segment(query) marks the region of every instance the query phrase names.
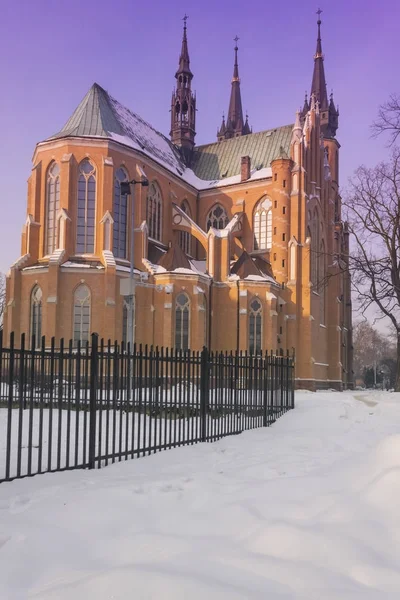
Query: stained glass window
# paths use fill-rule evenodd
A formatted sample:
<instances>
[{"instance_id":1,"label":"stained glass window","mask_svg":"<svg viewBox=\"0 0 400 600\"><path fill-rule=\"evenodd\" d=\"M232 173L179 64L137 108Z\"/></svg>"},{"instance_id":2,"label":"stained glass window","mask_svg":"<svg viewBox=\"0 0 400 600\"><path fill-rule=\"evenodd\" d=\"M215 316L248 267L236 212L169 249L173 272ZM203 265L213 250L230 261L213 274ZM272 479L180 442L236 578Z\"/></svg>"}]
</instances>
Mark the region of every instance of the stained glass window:
<instances>
[{"instance_id":1,"label":"stained glass window","mask_svg":"<svg viewBox=\"0 0 400 600\"><path fill-rule=\"evenodd\" d=\"M220 204L216 204L210 211L207 216L206 223L206 232L212 227L216 229L224 229L227 225L229 221L226 210Z\"/></svg>"},{"instance_id":2,"label":"stained glass window","mask_svg":"<svg viewBox=\"0 0 400 600\"><path fill-rule=\"evenodd\" d=\"M46 229L45 252L46 254L51 255L58 246L58 234L57 219L60 208L60 169L58 163L52 163L48 171L46 194Z\"/></svg>"},{"instance_id":3,"label":"stained glass window","mask_svg":"<svg viewBox=\"0 0 400 600\"><path fill-rule=\"evenodd\" d=\"M127 215L128 197L125 195L121 195L121 182L127 182L128 178L127 174L123 168L119 168L115 174L114 185L113 216L114 221L113 230L113 253L115 257L125 259L127 252Z\"/></svg>"},{"instance_id":4,"label":"stained glass window","mask_svg":"<svg viewBox=\"0 0 400 600\"><path fill-rule=\"evenodd\" d=\"M147 217L148 233L149 237L155 240L162 241L162 198L161 191L156 182L152 182L149 187L147 198Z\"/></svg>"},{"instance_id":5,"label":"stained glass window","mask_svg":"<svg viewBox=\"0 0 400 600\"><path fill-rule=\"evenodd\" d=\"M76 252L80 254L83 253L94 253L95 231L96 187L96 173L95 168L89 160L85 159L79 166L78 185L77 222L77 237Z\"/></svg>"},{"instance_id":6,"label":"stained glass window","mask_svg":"<svg viewBox=\"0 0 400 600\"><path fill-rule=\"evenodd\" d=\"M272 243L272 219L271 202L267 199L262 199L257 205L254 212L253 226L254 236L254 250L264 250L271 249Z\"/></svg>"},{"instance_id":7,"label":"stained glass window","mask_svg":"<svg viewBox=\"0 0 400 600\"><path fill-rule=\"evenodd\" d=\"M181 293L176 297L175 310L175 348L182 350L187 350L189 346L190 311L190 300L186 293Z\"/></svg>"},{"instance_id":8,"label":"stained glass window","mask_svg":"<svg viewBox=\"0 0 400 600\"><path fill-rule=\"evenodd\" d=\"M74 296L74 319L73 323L74 327L73 332L73 339L75 347L78 343L79 340L83 346L89 340L90 326L91 297L89 288L86 285L82 284L76 288Z\"/></svg>"},{"instance_id":9,"label":"stained glass window","mask_svg":"<svg viewBox=\"0 0 400 600\"><path fill-rule=\"evenodd\" d=\"M249 350L251 354L257 354L261 353L262 349L262 306L260 301L258 298L254 298L250 303L249 320Z\"/></svg>"}]
</instances>

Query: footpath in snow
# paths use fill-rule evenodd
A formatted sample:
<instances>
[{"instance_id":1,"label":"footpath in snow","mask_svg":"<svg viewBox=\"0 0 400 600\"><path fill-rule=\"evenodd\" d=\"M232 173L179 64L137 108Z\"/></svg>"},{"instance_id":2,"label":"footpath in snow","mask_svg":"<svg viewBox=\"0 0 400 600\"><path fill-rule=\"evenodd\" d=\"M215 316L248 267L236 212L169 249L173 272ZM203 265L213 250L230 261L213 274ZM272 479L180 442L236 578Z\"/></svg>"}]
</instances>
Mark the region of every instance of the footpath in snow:
<instances>
[{"instance_id":1,"label":"footpath in snow","mask_svg":"<svg viewBox=\"0 0 400 600\"><path fill-rule=\"evenodd\" d=\"M213 443L179 448L95 471L78 471L44 475L0 485L0 598L6 600L106 600L151 599L176 600L251 600L392 600L400 598L400 394L357 392L296 393L296 409L281 418L271 428L254 430Z\"/></svg>"}]
</instances>

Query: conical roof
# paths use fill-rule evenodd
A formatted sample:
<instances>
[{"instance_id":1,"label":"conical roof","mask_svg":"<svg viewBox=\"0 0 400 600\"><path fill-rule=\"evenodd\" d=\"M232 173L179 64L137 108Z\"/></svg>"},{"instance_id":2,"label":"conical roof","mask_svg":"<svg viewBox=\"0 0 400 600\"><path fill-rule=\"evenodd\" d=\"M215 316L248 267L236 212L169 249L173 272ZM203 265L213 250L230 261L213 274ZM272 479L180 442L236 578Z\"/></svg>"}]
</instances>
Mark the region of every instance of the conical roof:
<instances>
[{"instance_id":1,"label":"conical roof","mask_svg":"<svg viewBox=\"0 0 400 600\"><path fill-rule=\"evenodd\" d=\"M181 175L185 167L183 161L174 145L162 134L156 130L139 116L121 104L95 82L62 129L54 135L49 137L46 141L69 137L79 137L102 138L113 140L140 151L151 157L171 170Z\"/></svg>"}]
</instances>

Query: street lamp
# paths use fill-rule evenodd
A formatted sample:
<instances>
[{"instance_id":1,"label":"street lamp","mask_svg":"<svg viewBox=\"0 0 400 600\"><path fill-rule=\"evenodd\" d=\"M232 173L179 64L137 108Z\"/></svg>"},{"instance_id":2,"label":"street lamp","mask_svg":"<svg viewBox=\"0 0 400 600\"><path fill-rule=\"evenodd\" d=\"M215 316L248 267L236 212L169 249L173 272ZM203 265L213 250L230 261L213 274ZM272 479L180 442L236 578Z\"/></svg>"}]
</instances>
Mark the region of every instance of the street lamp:
<instances>
[{"instance_id":1,"label":"street lamp","mask_svg":"<svg viewBox=\"0 0 400 600\"><path fill-rule=\"evenodd\" d=\"M135 184L139 184L143 187L148 187L149 182L141 168L139 169L141 176L141 180L133 180L126 182L121 182L120 184L121 196L131 196L131 213L130 236L130 258L129 295L128 318L128 324L127 341L130 346L132 352L135 339L134 330L134 321L133 317L135 288L134 277L134 188Z\"/></svg>"}]
</instances>

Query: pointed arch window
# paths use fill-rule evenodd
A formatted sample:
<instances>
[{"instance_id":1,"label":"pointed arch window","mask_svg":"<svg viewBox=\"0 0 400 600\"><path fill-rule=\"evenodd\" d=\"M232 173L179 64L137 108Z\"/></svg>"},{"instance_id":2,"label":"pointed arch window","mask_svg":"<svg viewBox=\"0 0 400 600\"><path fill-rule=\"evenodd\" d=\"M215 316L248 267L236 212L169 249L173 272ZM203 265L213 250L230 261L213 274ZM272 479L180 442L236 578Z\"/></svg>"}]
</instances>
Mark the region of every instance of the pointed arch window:
<instances>
[{"instance_id":1,"label":"pointed arch window","mask_svg":"<svg viewBox=\"0 0 400 600\"><path fill-rule=\"evenodd\" d=\"M48 170L46 192L46 228L45 251L46 255L51 255L58 246L58 223L57 218L60 207L60 168L58 164L53 162L50 166Z\"/></svg>"},{"instance_id":2,"label":"pointed arch window","mask_svg":"<svg viewBox=\"0 0 400 600\"><path fill-rule=\"evenodd\" d=\"M184 231L179 231L179 244L181 248L186 254L191 255L191 233ZM191 218L191 212L188 204L185 200L181 205L181 210Z\"/></svg>"},{"instance_id":3,"label":"pointed arch window","mask_svg":"<svg viewBox=\"0 0 400 600\"><path fill-rule=\"evenodd\" d=\"M78 185L77 220L77 235L76 252L80 254L87 253L94 253L95 229L96 179L96 170L92 163L87 158L79 164Z\"/></svg>"},{"instance_id":4,"label":"pointed arch window","mask_svg":"<svg viewBox=\"0 0 400 600\"><path fill-rule=\"evenodd\" d=\"M86 344L89 340L91 310L91 296L89 288L85 284L81 284L76 289L74 295L74 308L73 331L73 340L75 347L80 341L82 345Z\"/></svg>"},{"instance_id":5,"label":"pointed arch window","mask_svg":"<svg viewBox=\"0 0 400 600\"><path fill-rule=\"evenodd\" d=\"M203 345L207 347L208 345L208 329L207 306L207 296L203 293L199 293L199 301L200 323L199 327L203 329Z\"/></svg>"},{"instance_id":6,"label":"pointed arch window","mask_svg":"<svg viewBox=\"0 0 400 600\"><path fill-rule=\"evenodd\" d=\"M227 213L224 207L217 203L209 212L207 216L206 223L206 232L212 227L216 229L224 229L227 225L229 221Z\"/></svg>"},{"instance_id":7,"label":"pointed arch window","mask_svg":"<svg viewBox=\"0 0 400 600\"><path fill-rule=\"evenodd\" d=\"M254 298L250 303L249 322L249 350L250 354L258 354L262 352L262 306L260 301L258 298Z\"/></svg>"},{"instance_id":8,"label":"pointed arch window","mask_svg":"<svg viewBox=\"0 0 400 600\"><path fill-rule=\"evenodd\" d=\"M190 311L190 300L187 294L182 292L177 296L175 306L175 348L181 350L187 350L189 346Z\"/></svg>"},{"instance_id":9,"label":"pointed arch window","mask_svg":"<svg viewBox=\"0 0 400 600\"><path fill-rule=\"evenodd\" d=\"M319 218L317 209L315 209L313 213L311 224L311 282L315 285L313 286L318 286L319 282L319 261L318 257L319 249Z\"/></svg>"},{"instance_id":10,"label":"pointed arch window","mask_svg":"<svg viewBox=\"0 0 400 600\"><path fill-rule=\"evenodd\" d=\"M160 188L156 182L152 182L149 187L147 198L147 216L148 234L150 238L158 241L162 241L162 196Z\"/></svg>"},{"instance_id":11,"label":"pointed arch window","mask_svg":"<svg viewBox=\"0 0 400 600\"><path fill-rule=\"evenodd\" d=\"M31 311L30 322L30 337L35 339L35 346L37 349L40 345L42 334L42 292L41 288L37 285L35 285L31 292L30 313Z\"/></svg>"},{"instance_id":12,"label":"pointed arch window","mask_svg":"<svg viewBox=\"0 0 400 600\"><path fill-rule=\"evenodd\" d=\"M254 240L254 250L264 250L271 249L272 245L272 220L271 201L264 197L257 205L254 212L253 222Z\"/></svg>"},{"instance_id":13,"label":"pointed arch window","mask_svg":"<svg viewBox=\"0 0 400 600\"><path fill-rule=\"evenodd\" d=\"M116 172L114 182L113 216L114 221L113 230L113 253L116 258L126 259L127 251L127 218L128 196L125 195L121 195L121 183L129 180L127 173L123 168L119 168Z\"/></svg>"}]
</instances>

